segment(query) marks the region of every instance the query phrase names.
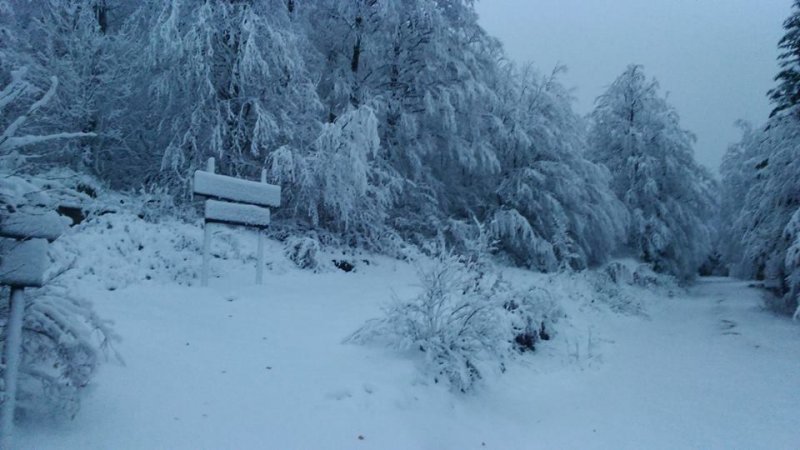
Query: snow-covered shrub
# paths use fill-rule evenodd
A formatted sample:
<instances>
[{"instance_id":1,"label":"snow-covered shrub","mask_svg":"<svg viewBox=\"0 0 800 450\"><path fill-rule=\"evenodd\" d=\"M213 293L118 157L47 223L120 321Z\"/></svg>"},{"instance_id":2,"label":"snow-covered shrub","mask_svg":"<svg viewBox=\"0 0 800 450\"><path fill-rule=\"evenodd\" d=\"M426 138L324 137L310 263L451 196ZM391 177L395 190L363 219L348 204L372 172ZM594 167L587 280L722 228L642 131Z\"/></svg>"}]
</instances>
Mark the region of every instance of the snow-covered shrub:
<instances>
[{"instance_id":1,"label":"snow-covered shrub","mask_svg":"<svg viewBox=\"0 0 800 450\"><path fill-rule=\"evenodd\" d=\"M510 321L510 327L513 334L513 340L516 349L522 352L535 350L535 346L542 340L551 340L556 322L564 315L560 308L553 298L550 292L540 287L534 287L524 290L511 289L508 284L501 284L498 288L499 297L503 299L503 308L508 312L507 317Z\"/></svg>"},{"instance_id":2,"label":"snow-covered shrub","mask_svg":"<svg viewBox=\"0 0 800 450\"><path fill-rule=\"evenodd\" d=\"M27 305L24 316L22 357L17 394L17 416L25 418L48 416L73 418L78 410L81 393L88 385L100 364L109 352L114 352L109 346L120 338L111 329L111 323L97 316L91 303L77 296L65 285L55 281L40 289L26 289L25 294ZM6 337L5 328L9 315L7 290L2 291L3 300L0 307L0 323L2 327L2 340Z\"/></svg>"},{"instance_id":3,"label":"snow-covered shrub","mask_svg":"<svg viewBox=\"0 0 800 450\"><path fill-rule=\"evenodd\" d=\"M320 259L320 244L315 238L301 236L299 237L291 237L286 240L285 245L285 253L288 259L295 263L299 268L304 269L317 270L321 267Z\"/></svg>"},{"instance_id":4,"label":"snow-covered shrub","mask_svg":"<svg viewBox=\"0 0 800 450\"><path fill-rule=\"evenodd\" d=\"M613 283L618 284L633 284L633 273L629 267L621 262L617 261L612 261L603 268L603 272L608 276Z\"/></svg>"},{"instance_id":5,"label":"snow-covered shrub","mask_svg":"<svg viewBox=\"0 0 800 450\"><path fill-rule=\"evenodd\" d=\"M531 349L540 339L549 339L553 323L563 314L552 299L542 290L516 291L498 274L485 265L450 252L443 251L419 270L422 291L414 298L407 300L396 299L386 308L384 317L371 320L346 340L355 343L377 342L402 350L418 350L424 354L423 372L435 380L448 383L452 389L462 392L470 391L483 376L486 370L503 370L506 361L520 350Z\"/></svg>"}]
</instances>

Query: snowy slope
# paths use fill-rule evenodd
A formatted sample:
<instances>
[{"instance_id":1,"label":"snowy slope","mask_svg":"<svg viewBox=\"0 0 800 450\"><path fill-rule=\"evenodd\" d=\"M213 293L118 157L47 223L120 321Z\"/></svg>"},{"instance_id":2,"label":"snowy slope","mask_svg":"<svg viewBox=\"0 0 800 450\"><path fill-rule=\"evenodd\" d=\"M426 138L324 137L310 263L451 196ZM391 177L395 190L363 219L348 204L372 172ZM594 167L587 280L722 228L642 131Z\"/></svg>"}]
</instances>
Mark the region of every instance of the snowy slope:
<instances>
[{"instance_id":1,"label":"snowy slope","mask_svg":"<svg viewBox=\"0 0 800 450\"><path fill-rule=\"evenodd\" d=\"M385 349L342 344L342 339L380 311L393 294L406 298L417 290L414 268L406 263L374 256L350 273L332 270L316 274L291 267L276 242L270 242L264 286L254 286L252 261L217 258L212 264L218 275L207 289L193 286L191 251L173 259L188 267L178 270L170 261L163 266L190 281L179 284L162 279L139 280L129 270L116 281L98 285L96 276L110 277L110 269L76 280L76 288L95 301L99 313L114 320L123 342L117 347L127 364L104 366L76 418L68 423L21 423L17 442L20 448L120 449L167 448L172 449L269 448L292 449L364 449L693 448L797 448L800 432L795 424L800 403L800 327L760 310L760 294L744 285L719 279L705 280L690 291L641 298L646 314L620 314L591 301L596 297L573 276L548 277L519 270L508 271L511 279L544 284L563 298L569 317L554 339L502 375L495 374L474 394L457 395L418 374L415 355L401 355ZM131 239L165 231L156 227L148 232L138 227L126 230ZM96 264L105 241L94 235ZM187 235L199 240L200 228L187 227ZM117 245L139 248L135 242Z\"/></svg>"}]
</instances>

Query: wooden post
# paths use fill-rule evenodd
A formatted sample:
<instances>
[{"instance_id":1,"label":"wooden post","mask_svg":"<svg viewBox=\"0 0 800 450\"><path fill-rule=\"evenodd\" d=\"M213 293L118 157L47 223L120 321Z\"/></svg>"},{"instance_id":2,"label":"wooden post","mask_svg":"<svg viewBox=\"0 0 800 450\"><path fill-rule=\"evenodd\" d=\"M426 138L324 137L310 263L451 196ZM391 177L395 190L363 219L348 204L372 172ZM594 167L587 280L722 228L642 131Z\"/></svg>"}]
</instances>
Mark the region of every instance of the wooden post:
<instances>
[{"instance_id":1,"label":"wooden post","mask_svg":"<svg viewBox=\"0 0 800 450\"><path fill-rule=\"evenodd\" d=\"M0 421L0 449L10 449L12 437L18 375L22 342L21 338L25 305L24 300L24 287L11 286L10 313L7 326L7 333L5 345L5 370L4 374L5 396Z\"/></svg>"},{"instance_id":2,"label":"wooden post","mask_svg":"<svg viewBox=\"0 0 800 450\"><path fill-rule=\"evenodd\" d=\"M202 271L201 276L201 286L205 287L208 286L210 255L210 241L211 239L210 224L207 219L204 223L203 257ZM215 173L215 159L212 157L207 160L207 172L211 173Z\"/></svg>"},{"instance_id":3,"label":"wooden post","mask_svg":"<svg viewBox=\"0 0 800 450\"><path fill-rule=\"evenodd\" d=\"M257 228L257 259L256 282L257 285L261 285L263 282L264 251L264 234L262 228ZM261 183L266 183L266 169L262 169L261 174Z\"/></svg>"},{"instance_id":4,"label":"wooden post","mask_svg":"<svg viewBox=\"0 0 800 450\"><path fill-rule=\"evenodd\" d=\"M259 228L257 231L258 242L257 245L257 261L256 280L256 284L261 285L263 282L263 276L264 254L264 234L263 230Z\"/></svg>"},{"instance_id":5,"label":"wooden post","mask_svg":"<svg viewBox=\"0 0 800 450\"><path fill-rule=\"evenodd\" d=\"M203 256L202 270L201 277L201 286L208 286L209 271L210 249L211 232L210 231L211 224L206 219L204 223Z\"/></svg>"}]
</instances>

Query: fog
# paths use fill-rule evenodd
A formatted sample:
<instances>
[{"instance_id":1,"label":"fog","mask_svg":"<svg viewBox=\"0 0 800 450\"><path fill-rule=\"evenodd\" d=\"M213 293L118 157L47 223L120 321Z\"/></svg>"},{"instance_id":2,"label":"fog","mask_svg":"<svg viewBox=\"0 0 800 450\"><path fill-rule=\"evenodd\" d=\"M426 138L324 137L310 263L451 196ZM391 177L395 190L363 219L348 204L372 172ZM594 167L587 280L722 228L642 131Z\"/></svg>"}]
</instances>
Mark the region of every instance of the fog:
<instances>
[{"instance_id":1,"label":"fog","mask_svg":"<svg viewBox=\"0 0 800 450\"><path fill-rule=\"evenodd\" d=\"M765 92L773 86L772 80L777 71L777 43L782 35L782 23L791 10L791 0L483 0L477 6L482 25L494 36L502 41L510 57L521 62L533 61L541 71L548 71L558 64L565 64L569 70L562 78L563 83L574 88L577 110L583 114L591 111L594 100L629 63L643 64L648 75L656 77L681 116L683 126L697 134L696 154L697 160L715 172L728 145L738 140L740 133L734 124L739 118L761 124L767 117L771 108Z\"/></svg>"}]
</instances>

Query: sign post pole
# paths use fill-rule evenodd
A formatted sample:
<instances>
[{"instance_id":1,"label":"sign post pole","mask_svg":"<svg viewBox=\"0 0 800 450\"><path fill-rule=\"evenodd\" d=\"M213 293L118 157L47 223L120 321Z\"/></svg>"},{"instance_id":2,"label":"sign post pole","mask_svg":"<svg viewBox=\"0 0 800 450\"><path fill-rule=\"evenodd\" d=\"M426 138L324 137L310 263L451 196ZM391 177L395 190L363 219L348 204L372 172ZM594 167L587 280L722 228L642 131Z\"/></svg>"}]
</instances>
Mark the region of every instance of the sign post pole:
<instances>
[{"instance_id":1,"label":"sign post pole","mask_svg":"<svg viewBox=\"0 0 800 450\"><path fill-rule=\"evenodd\" d=\"M204 220L204 229L203 252L203 260L201 278L201 286L205 287L208 285L210 252L210 239L211 241L210 225L208 220ZM215 159L212 157L208 159L207 164L206 171L210 173L215 173Z\"/></svg>"},{"instance_id":2,"label":"sign post pole","mask_svg":"<svg viewBox=\"0 0 800 450\"><path fill-rule=\"evenodd\" d=\"M261 285L263 281L264 252L264 234L262 228L257 228L257 263L256 280L256 284ZM266 169L262 169L261 176L261 183L266 183Z\"/></svg>"},{"instance_id":3,"label":"sign post pole","mask_svg":"<svg viewBox=\"0 0 800 450\"><path fill-rule=\"evenodd\" d=\"M13 422L14 416L18 375L21 352L21 338L25 305L24 300L24 288L16 286L11 286L10 313L8 321L4 356L5 366L4 376L5 396L2 411L2 418L0 424L0 448L5 449L11 448L11 442L13 431Z\"/></svg>"}]
</instances>

